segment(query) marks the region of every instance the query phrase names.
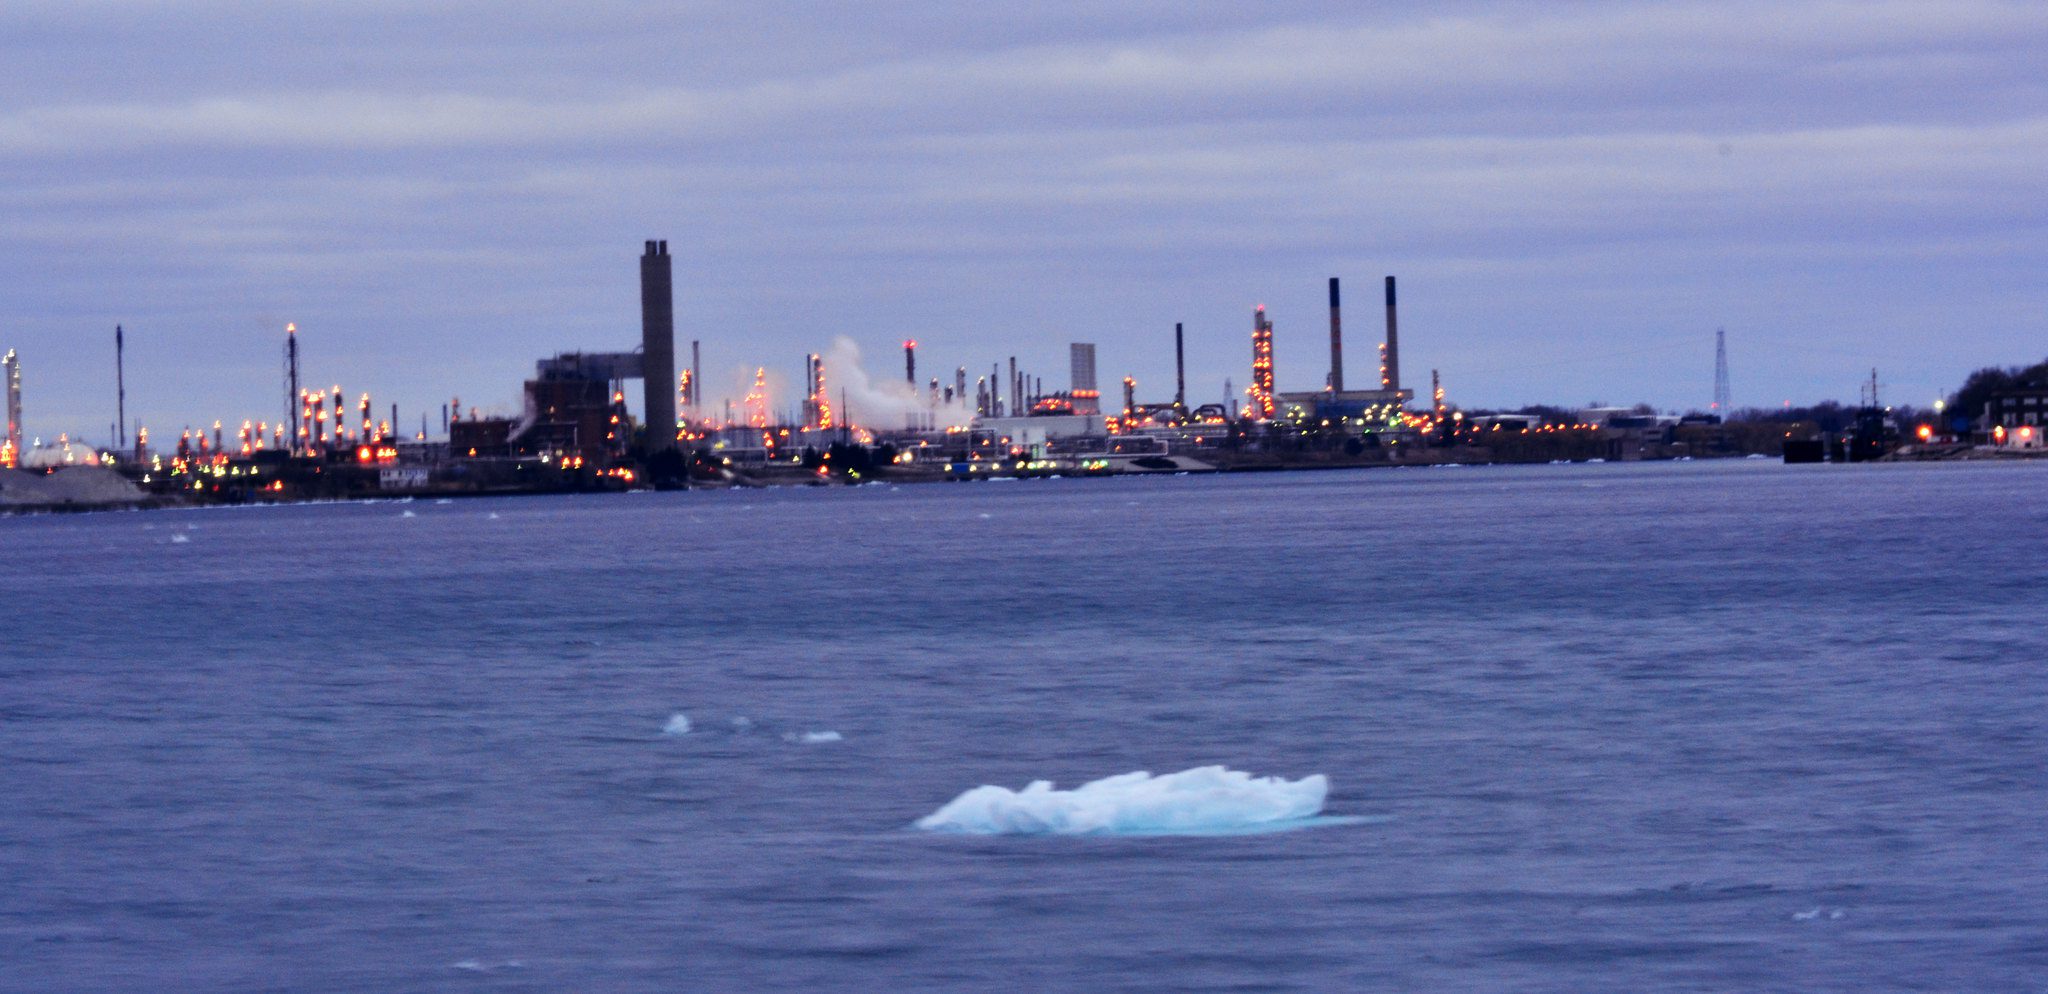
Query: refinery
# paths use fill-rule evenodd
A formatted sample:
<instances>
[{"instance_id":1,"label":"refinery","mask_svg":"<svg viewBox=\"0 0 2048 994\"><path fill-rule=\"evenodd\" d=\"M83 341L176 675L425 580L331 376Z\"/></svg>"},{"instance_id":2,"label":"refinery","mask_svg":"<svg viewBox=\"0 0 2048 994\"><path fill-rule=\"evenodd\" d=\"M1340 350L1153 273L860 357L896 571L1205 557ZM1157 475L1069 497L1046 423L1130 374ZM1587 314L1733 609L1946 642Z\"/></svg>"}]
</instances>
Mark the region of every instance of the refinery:
<instances>
[{"instance_id":1,"label":"refinery","mask_svg":"<svg viewBox=\"0 0 2048 994\"><path fill-rule=\"evenodd\" d=\"M174 439L127 427L124 328L114 328L115 418L105 448L68 437L30 446L23 435L22 358L4 354L7 433L0 441L0 506L13 510L386 497L1054 477L1500 462L1615 461L1745 455L1809 462L2041 453L2042 397L1998 397L1982 418L1909 427L1880 406L1875 372L1859 412L1840 423L1744 432L1718 414L1660 415L1641 407L1470 413L1449 404L1437 369L1421 402L1401 377L1396 278L1384 277L1384 321L1373 375L1362 390L1346 385L1340 279L1328 278L1328 366L1319 391L1283 392L1276 387L1273 322L1262 305L1249 308L1248 387L1220 403L1189 403L1183 324L1173 325L1174 380L1171 397L1141 397L1136 379L1123 375L1118 398L1106 405L1098 378L1097 343L1070 342L1063 388L1008 356L919 379L919 342L903 341L903 380L863 391L869 410L855 410L826 353L805 354L799 397L772 397L768 366L759 366L743 399L713 405L702 394L701 340L689 342L688 365L678 369L671 261L666 241L650 240L639 259L641 337L630 351L567 351L536 360L518 416L486 416L452 396L408 431L397 407L304 376L296 325L281 328L279 416L181 428ZM1715 412L1727 410L1725 342L1717 337ZM627 402L632 382L639 382L638 415Z\"/></svg>"}]
</instances>

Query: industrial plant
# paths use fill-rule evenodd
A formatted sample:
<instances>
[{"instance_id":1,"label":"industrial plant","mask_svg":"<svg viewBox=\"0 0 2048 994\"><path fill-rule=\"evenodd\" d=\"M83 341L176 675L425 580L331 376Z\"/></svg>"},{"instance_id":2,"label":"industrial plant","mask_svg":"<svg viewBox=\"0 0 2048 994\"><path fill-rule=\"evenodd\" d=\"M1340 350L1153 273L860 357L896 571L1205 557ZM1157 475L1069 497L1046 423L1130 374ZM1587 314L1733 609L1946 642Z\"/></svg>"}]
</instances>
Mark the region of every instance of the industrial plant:
<instances>
[{"instance_id":1,"label":"industrial plant","mask_svg":"<svg viewBox=\"0 0 2048 994\"><path fill-rule=\"evenodd\" d=\"M517 416L485 416L454 396L408 431L396 403L380 409L370 395L303 383L298 327L282 329L281 417L181 428L176 438L153 442L147 426L127 435L124 328L115 327L115 417L105 449L62 436L53 443L27 444L23 427L23 361L11 350L1 361L8 423L0 457L0 505L59 506L74 503L54 481L57 470L94 469L83 505L177 501L249 501L831 483L1231 471L1495 461L1618 460L1744 453L1718 413L1680 418L1621 408L1470 414L1449 404L1436 369L1425 404L1402 384L1396 278L1384 277L1384 329L1376 348L1377 376L1366 390L1347 386L1340 279L1328 278L1328 365L1321 390L1280 391L1275 371L1275 323L1262 304L1250 308L1248 387L1216 404L1188 402L1184 324L1173 324L1175 375L1171 397L1142 398L1134 376L1122 376L1120 403L1105 408L1098 378L1098 342L1069 343L1067 383L1050 386L1013 354L919 382L919 342L903 341L904 382L868 385L863 369L833 367L846 353L806 353L798 398L773 398L765 365L738 405L705 403L699 341L691 341L688 367L677 370L672 261L666 240L648 240L639 259L641 337L635 349L566 352L536 359ZM1878 405L1876 378L1853 426L1772 440L1788 461L1893 458L1903 438ZM2000 395L1983 439L1946 435L1951 445L2021 453L2040 449L2041 399ZM1717 333L1715 411L1727 405L1726 340ZM861 376L865 410L835 381ZM627 403L631 382L640 383L638 414ZM1923 425L1917 441L1930 451L1938 441Z\"/></svg>"}]
</instances>

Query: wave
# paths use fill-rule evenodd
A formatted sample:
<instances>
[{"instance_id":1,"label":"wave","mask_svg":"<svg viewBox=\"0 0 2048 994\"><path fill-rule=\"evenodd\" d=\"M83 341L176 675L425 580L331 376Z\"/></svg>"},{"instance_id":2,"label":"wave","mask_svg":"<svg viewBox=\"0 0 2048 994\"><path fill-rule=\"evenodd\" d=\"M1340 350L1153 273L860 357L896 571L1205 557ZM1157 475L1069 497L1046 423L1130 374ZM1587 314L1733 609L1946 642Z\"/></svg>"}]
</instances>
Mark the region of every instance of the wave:
<instances>
[{"instance_id":1,"label":"wave","mask_svg":"<svg viewBox=\"0 0 2048 994\"><path fill-rule=\"evenodd\" d=\"M1328 792L1328 778L1318 773L1292 782L1280 777L1260 777L1219 766L1207 766L1155 777L1143 771L1102 778L1070 790L1057 790L1050 781L1035 781L1021 791L986 785L969 790L914 825L925 831L981 835L1118 835L1127 836L1244 834L1350 822L1358 819L1319 817Z\"/></svg>"}]
</instances>

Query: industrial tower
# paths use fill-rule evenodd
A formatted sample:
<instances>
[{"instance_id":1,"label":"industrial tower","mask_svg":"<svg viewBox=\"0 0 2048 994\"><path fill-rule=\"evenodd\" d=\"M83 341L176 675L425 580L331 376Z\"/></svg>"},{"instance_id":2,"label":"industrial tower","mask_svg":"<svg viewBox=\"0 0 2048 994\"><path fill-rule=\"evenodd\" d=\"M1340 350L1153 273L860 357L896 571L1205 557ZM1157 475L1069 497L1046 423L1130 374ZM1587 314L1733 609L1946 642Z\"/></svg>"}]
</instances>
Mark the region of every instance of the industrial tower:
<instances>
[{"instance_id":1,"label":"industrial tower","mask_svg":"<svg viewBox=\"0 0 2048 994\"><path fill-rule=\"evenodd\" d=\"M1252 384L1249 389L1250 401L1249 415L1258 420L1270 420L1276 412L1272 350L1272 325L1266 317L1263 305L1258 305L1254 314Z\"/></svg>"},{"instance_id":2,"label":"industrial tower","mask_svg":"<svg viewBox=\"0 0 2048 994\"><path fill-rule=\"evenodd\" d=\"M1096 414L1100 412L1100 393L1097 383L1096 352L1094 343L1070 343L1070 394L1075 414Z\"/></svg>"},{"instance_id":3,"label":"industrial tower","mask_svg":"<svg viewBox=\"0 0 2048 994\"><path fill-rule=\"evenodd\" d=\"M22 455L22 436L20 386L20 362L15 352L10 349L0 361L0 374L5 378L6 436L0 446L4 446L5 466L17 465Z\"/></svg>"},{"instance_id":4,"label":"industrial tower","mask_svg":"<svg viewBox=\"0 0 2048 994\"><path fill-rule=\"evenodd\" d=\"M117 324L115 337L117 365L117 420L115 429L114 446L117 451L126 447L125 419L125 351L123 329Z\"/></svg>"},{"instance_id":5,"label":"industrial tower","mask_svg":"<svg viewBox=\"0 0 2048 994\"><path fill-rule=\"evenodd\" d=\"M288 417L291 428L291 451L299 455L305 447L304 436L307 425L303 419L303 410L309 401L299 384L298 352L295 323L287 323L287 340L285 350L286 402Z\"/></svg>"},{"instance_id":6,"label":"industrial tower","mask_svg":"<svg viewBox=\"0 0 2048 994\"><path fill-rule=\"evenodd\" d=\"M1715 382L1712 410L1725 418L1730 410L1730 392L1729 377L1725 344L1725 329L1717 328L1716 337Z\"/></svg>"},{"instance_id":7,"label":"industrial tower","mask_svg":"<svg viewBox=\"0 0 2048 994\"><path fill-rule=\"evenodd\" d=\"M673 385L677 382L674 353L674 317L671 260L665 240L647 240L640 265L643 334L641 358L648 454L677 449L677 411Z\"/></svg>"}]
</instances>

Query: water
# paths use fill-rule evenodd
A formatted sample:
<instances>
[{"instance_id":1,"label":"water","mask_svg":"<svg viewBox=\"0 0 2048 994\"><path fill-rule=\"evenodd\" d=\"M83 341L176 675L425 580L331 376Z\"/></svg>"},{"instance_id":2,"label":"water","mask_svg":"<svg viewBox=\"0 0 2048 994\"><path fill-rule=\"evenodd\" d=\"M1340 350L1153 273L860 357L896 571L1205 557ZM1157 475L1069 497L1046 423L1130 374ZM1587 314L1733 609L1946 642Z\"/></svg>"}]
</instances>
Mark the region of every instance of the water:
<instances>
[{"instance_id":1,"label":"water","mask_svg":"<svg viewBox=\"0 0 2048 994\"><path fill-rule=\"evenodd\" d=\"M1695 464L1481 468L226 509L0 520L7 626L0 667L0 990L860 991L1733 990L2048 990L2048 789L2046 466ZM968 789L1215 765L1260 775L1329 777L1328 826L1226 837L978 837L919 832L910 825Z\"/></svg>"}]
</instances>

